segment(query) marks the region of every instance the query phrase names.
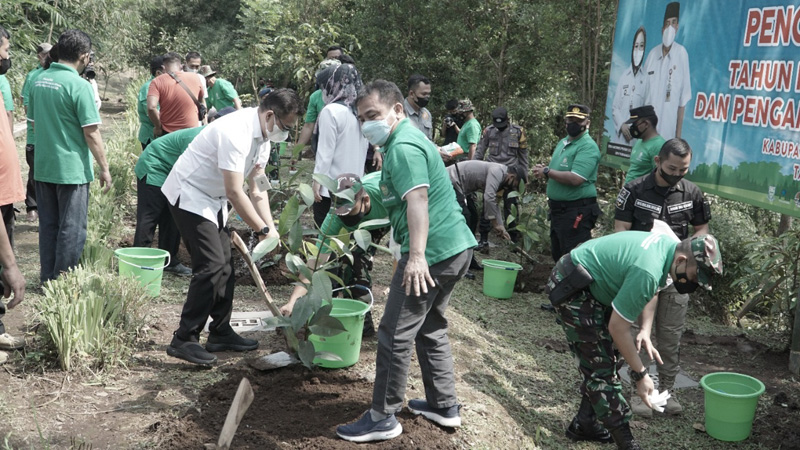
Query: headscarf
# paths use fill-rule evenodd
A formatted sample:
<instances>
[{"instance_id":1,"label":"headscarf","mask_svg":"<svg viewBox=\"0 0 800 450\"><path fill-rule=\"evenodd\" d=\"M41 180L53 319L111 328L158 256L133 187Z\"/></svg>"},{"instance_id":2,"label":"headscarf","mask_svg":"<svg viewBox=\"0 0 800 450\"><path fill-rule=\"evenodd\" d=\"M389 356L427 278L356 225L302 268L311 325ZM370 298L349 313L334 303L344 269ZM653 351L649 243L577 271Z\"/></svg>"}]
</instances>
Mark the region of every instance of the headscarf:
<instances>
[{"instance_id":1,"label":"headscarf","mask_svg":"<svg viewBox=\"0 0 800 450\"><path fill-rule=\"evenodd\" d=\"M363 83L357 70L353 64L343 64L342 65L327 68L317 75L317 81L322 91L322 97L325 105L332 103L340 103L350 108L354 114L357 114L355 106L355 102L358 92L361 88Z\"/></svg>"}]
</instances>

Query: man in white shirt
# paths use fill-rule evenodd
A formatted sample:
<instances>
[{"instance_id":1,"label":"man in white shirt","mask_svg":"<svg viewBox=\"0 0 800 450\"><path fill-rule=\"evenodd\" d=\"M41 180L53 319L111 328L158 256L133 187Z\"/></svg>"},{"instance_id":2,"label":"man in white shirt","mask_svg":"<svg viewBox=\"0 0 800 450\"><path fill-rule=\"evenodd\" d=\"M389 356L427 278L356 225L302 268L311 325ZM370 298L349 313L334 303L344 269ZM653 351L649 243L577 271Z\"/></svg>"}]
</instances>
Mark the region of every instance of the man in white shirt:
<instances>
[{"instance_id":1,"label":"man in white shirt","mask_svg":"<svg viewBox=\"0 0 800 450\"><path fill-rule=\"evenodd\" d=\"M264 170L269 158L271 142L282 142L288 134L287 124L293 124L303 108L295 91L281 88L264 97L258 108L246 108L214 121L201 132L178 159L161 189L170 204L170 210L192 257L192 277L178 328L166 353L196 364L207 365L215 363L217 358L211 352L253 350L259 346L256 340L243 338L234 332L229 323L232 310L234 284L230 232L226 226L228 200L247 225L254 229L261 240L278 235L269 206L268 193L261 188L267 183ZM213 319L205 349L199 343L199 336L209 316ZM246 177L248 181L249 199L242 186Z\"/></svg>"},{"instance_id":2,"label":"man in white shirt","mask_svg":"<svg viewBox=\"0 0 800 450\"><path fill-rule=\"evenodd\" d=\"M658 45L650 51L646 60L645 68L647 91L645 104L653 105L659 121L659 133L666 140L681 136L685 107L692 96L688 53L683 46L674 41L679 25L679 15L680 5L677 1L667 4L662 31L662 44Z\"/></svg>"}]
</instances>

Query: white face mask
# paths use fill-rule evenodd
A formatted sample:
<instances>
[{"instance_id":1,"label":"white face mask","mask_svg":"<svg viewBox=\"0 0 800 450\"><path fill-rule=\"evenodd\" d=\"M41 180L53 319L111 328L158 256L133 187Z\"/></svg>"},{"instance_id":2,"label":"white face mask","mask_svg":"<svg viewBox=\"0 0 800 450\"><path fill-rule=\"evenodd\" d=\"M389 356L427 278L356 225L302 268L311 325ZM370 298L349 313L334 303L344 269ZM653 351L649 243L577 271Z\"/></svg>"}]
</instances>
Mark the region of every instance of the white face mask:
<instances>
[{"instance_id":1,"label":"white face mask","mask_svg":"<svg viewBox=\"0 0 800 450\"><path fill-rule=\"evenodd\" d=\"M267 126L267 139L271 142L283 142L288 138L289 134L289 130L279 130L277 123L277 116L273 114L273 129L271 132Z\"/></svg>"},{"instance_id":2,"label":"white face mask","mask_svg":"<svg viewBox=\"0 0 800 450\"><path fill-rule=\"evenodd\" d=\"M362 133L369 142L379 148L376 150L382 153L386 150L383 147L390 135L392 127L397 120L396 115L391 125L384 119L373 120L364 122L362 125Z\"/></svg>"},{"instance_id":3,"label":"white face mask","mask_svg":"<svg viewBox=\"0 0 800 450\"><path fill-rule=\"evenodd\" d=\"M634 65L638 67L641 66L642 60L643 60L644 52L641 50L634 50L633 53L633 57Z\"/></svg>"},{"instance_id":4,"label":"white face mask","mask_svg":"<svg viewBox=\"0 0 800 450\"><path fill-rule=\"evenodd\" d=\"M665 47L671 47L674 41L676 34L676 30L673 26L669 26L662 32L662 42Z\"/></svg>"}]
</instances>

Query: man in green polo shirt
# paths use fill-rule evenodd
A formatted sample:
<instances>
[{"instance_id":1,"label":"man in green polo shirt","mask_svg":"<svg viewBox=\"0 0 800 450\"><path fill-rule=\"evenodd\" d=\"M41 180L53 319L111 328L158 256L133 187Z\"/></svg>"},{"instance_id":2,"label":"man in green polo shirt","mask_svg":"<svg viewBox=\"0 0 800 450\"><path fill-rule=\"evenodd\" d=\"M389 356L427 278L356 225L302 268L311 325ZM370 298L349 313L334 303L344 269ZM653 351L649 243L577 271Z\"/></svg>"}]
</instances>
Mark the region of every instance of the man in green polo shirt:
<instances>
[{"instance_id":1,"label":"man in green polo shirt","mask_svg":"<svg viewBox=\"0 0 800 450\"><path fill-rule=\"evenodd\" d=\"M630 167L626 175L624 184L627 184L640 177L649 174L657 167L654 159L658 154L666 140L658 134L656 128L658 121L654 108L650 105L646 105L637 108L631 109L629 120L625 122L629 127L629 131L632 137L639 139L632 149L630 159Z\"/></svg>"},{"instance_id":2,"label":"man in green polo shirt","mask_svg":"<svg viewBox=\"0 0 800 450\"><path fill-rule=\"evenodd\" d=\"M89 184L94 178L93 156L98 165L100 185L107 190L111 187L111 177L106 159L99 127L100 117L94 101L94 93L91 85L79 75L90 62L91 40L87 34L79 30L67 30L60 36L56 46L59 62L55 62L35 80L31 91L27 114L36 132L35 172L34 176L39 215L39 250L41 267L40 278L42 283L53 279L78 264L85 244L88 214Z\"/></svg>"},{"instance_id":3,"label":"man in green polo shirt","mask_svg":"<svg viewBox=\"0 0 800 450\"><path fill-rule=\"evenodd\" d=\"M453 360L447 333L446 307L455 284L467 271L476 242L464 219L455 197L455 193L436 146L404 116L403 94L394 83L377 80L364 86L359 93L356 103L363 134L384 156L380 185L382 200L393 229L393 238L401 247L401 256L392 280L384 314L379 326L375 381L371 409L356 422L337 427L337 435L349 441L360 442L390 439L402 433L402 427L394 416L403 406L408 372L415 343L425 391L425 399L409 400L408 405L410 410L446 427L461 426L458 401L456 396Z\"/></svg>"},{"instance_id":4,"label":"man in green polo shirt","mask_svg":"<svg viewBox=\"0 0 800 450\"><path fill-rule=\"evenodd\" d=\"M150 63L151 78L142 85L139 91L137 99L137 111L140 123L140 127L138 135L138 139L142 145L143 151L154 138L153 132L154 126L147 113L147 96L150 84L154 78L164 73L163 68L163 57L159 55L153 58Z\"/></svg>"},{"instance_id":5,"label":"man in green polo shirt","mask_svg":"<svg viewBox=\"0 0 800 450\"><path fill-rule=\"evenodd\" d=\"M25 201L27 213L27 221L32 222L38 220L38 215L34 182L34 147L35 137L32 122L27 121L26 153L25 155L26 161L29 167L28 178L26 189L26 197ZM27 74L22 89L21 94L24 106L26 110L26 116L30 100L30 90L35 80L45 69L49 64L49 53L53 46L48 43L42 43L36 48L39 65Z\"/></svg>"},{"instance_id":6,"label":"man in green polo shirt","mask_svg":"<svg viewBox=\"0 0 800 450\"><path fill-rule=\"evenodd\" d=\"M11 132L13 135L13 126L14 122L13 119L14 105L13 98L10 85L7 79L5 73L0 76L0 93L2 93L3 102L5 111L8 117L8 122L11 128Z\"/></svg>"},{"instance_id":7,"label":"man in green polo shirt","mask_svg":"<svg viewBox=\"0 0 800 450\"><path fill-rule=\"evenodd\" d=\"M482 129L480 124L474 116L474 109L472 103L468 98L460 101L457 109L457 113L464 121L458 132L457 143L462 149L467 160L472 160L474 158L478 143L481 137Z\"/></svg>"},{"instance_id":8,"label":"man in green polo shirt","mask_svg":"<svg viewBox=\"0 0 800 450\"><path fill-rule=\"evenodd\" d=\"M641 315L643 324L652 325L656 304L651 300L659 288L666 285L668 274L674 281L675 288L682 293L689 293L701 286L710 290L712 276L722 274L722 260L717 240L712 235L701 235L679 241L665 234L634 231L626 231L587 241L559 259L551 274L546 291L561 320L570 349L579 362L579 370L583 377L581 386L582 400L577 414L566 431L566 436L573 440L585 440L616 443L619 449L635 450L641 448L633 437L628 423L631 416L616 369L615 347L630 366L632 382L636 385L636 392L647 406L652 407L650 397L654 392L654 386L640 357L630 329L632 323ZM655 359L661 358L649 339L641 341L642 349Z\"/></svg>"},{"instance_id":9,"label":"man in green polo shirt","mask_svg":"<svg viewBox=\"0 0 800 450\"><path fill-rule=\"evenodd\" d=\"M215 73L208 64L201 67L199 72L201 76L205 77L208 88L208 98L209 108L212 107L218 111L228 107L233 107L237 110L243 108L238 94L232 84L228 81L222 78L217 77L216 71Z\"/></svg>"},{"instance_id":10,"label":"man in green polo shirt","mask_svg":"<svg viewBox=\"0 0 800 450\"><path fill-rule=\"evenodd\" d=\"M550 222L551 254L554 261L558 261L560 257L587 240L591 239L591 232L597 220L602 213L596 201L597 193L595 185L601 156L598 147L589 134L590 118L591 109L584 105L573 104L568 107L565 117L565 126L568 136L560 141L555 149L549 167L538 163L533 169L533 175L539 178L547 178L547 193L550 210Z\"/></svg>"}]
</instances>

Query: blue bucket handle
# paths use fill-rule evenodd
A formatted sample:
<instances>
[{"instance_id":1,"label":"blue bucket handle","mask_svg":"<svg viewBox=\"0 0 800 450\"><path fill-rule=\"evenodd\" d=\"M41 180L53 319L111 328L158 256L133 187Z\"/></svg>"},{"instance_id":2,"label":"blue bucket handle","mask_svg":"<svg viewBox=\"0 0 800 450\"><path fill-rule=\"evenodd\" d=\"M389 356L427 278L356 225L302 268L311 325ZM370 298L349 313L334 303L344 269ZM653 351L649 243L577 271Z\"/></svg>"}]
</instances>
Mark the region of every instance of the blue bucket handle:
<instances>
[{"instance_id":1,"label":"blue bucket handle","mask_svg":"<svg viewBox=\"0 0 800 450\"><path fill-rule=\"evenodd\" d=\"M167 267L168 267L171 261L171 256L168 252L166 256L167 257L167 261L165 265L161 267L153 267L136 265L129 262L119 257L119 255L114 255L120 262L139 269L144 270L149 270L153 271L158 270L162 270Z\"/></svg>"}]
</instances>

